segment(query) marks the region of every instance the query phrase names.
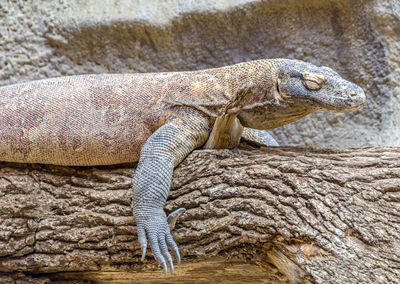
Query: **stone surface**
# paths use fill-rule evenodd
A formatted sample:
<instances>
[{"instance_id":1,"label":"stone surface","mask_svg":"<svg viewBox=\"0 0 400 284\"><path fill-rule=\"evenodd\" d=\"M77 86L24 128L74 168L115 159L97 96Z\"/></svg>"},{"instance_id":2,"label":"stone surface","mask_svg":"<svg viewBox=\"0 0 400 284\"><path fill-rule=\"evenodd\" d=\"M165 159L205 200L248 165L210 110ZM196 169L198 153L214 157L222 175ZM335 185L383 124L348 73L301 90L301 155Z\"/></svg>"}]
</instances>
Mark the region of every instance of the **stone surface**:
<instances>
[{"instance_id":1,"label":"stone surface","mask_svg":"<svg viewBox=\"0 0 400 284\"><path fill-rule=\"evenodd\" d=\"M284 145L353 146L400 145L400 26L400 2L396 0L353 1L349 0L291 0L189 1L179 0L157 1L110 1L84 1L80 0L60 1L33 1L9 0L0 2L0 85L51 77L85 73L136 72L188 70L220 66L253 59L280 57L296 58L332 67L348 79L362 86L368 95L366 107L354 113L342 114L315 113L293 124L274 130L277 140Z\"/></svg>"}]
</instances>

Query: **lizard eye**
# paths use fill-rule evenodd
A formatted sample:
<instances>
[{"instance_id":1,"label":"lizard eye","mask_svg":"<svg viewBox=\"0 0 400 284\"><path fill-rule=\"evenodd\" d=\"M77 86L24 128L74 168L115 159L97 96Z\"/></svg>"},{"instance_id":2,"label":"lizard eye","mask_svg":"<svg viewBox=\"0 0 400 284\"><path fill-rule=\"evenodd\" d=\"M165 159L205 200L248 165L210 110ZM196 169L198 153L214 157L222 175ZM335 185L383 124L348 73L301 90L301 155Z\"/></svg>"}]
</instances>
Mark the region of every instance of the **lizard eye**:
<instances>
[{"instance_id":1,"label":"lizard eye","mask_svg":"<svg viewBox=\"0 0 400 284\"><path fill-rule=\"evenodd\" d=\"M325 81L325 78L321 75L319 75L311 73L303 73L302 75L303 83L307 89L312 90L318 90L321 88L321 84Z\"/></svg>"}]
</instances>

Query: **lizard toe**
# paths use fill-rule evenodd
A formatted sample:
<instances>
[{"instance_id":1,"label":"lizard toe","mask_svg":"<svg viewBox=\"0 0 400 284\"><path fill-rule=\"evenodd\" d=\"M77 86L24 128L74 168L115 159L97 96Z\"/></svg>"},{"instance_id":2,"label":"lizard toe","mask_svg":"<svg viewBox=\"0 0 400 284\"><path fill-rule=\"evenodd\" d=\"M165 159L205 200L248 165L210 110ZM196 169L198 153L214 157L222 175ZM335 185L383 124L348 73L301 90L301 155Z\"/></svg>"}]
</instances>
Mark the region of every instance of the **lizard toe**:
<instances>
[{"instance_id":1,"label":"lizard toe","mask_svg":"<svg viewBox=\"0 0 400 284\"><path fill-rule=\"evenodd\" d=\"M168 250L167 244L166 242L166 238L165 234L163 234L159 236L159 243L162 255L163 255L165 259L167 259L168 262L171 270L171 275L173 274L174 268L172 257Z\"/></svg>"},{"instance_id":2,"label":"lizard toe","mask_svg":"<svg viewBox=\"0 0 400 284\"><path fill-rule=\"evenodd\" d=\"M164 258L162 253L161 252L161 251L158 239L158 234L154 233L150 233L149 236L150 243L153 254L156 259L160 264L163 268L164 277L165 275L166 277L167 269L167 265Z\"/></svg>"},{"instance_id":3,"label":"lizard toe","mask_svg":"<svg viewBox=\"0 0 400 284\"><path fill-rule=\"evenodd\" d=\"M178 265L180 264L181 260L181 259L178 246L177 245L173 239L172 235L171 235L170 231L167 231L166 234L166 239L168 246L174 251L175 257L176 255Z\"/></svg>"},{"instance_id":4,"label":"lizard toe","mask_svg":"<svg viewBox=\"0 0 400 284\"><path fill-rule=\"evenodd\" d=\"M137 226L138 234L138 238L141 248L142 252L141 261L143 261L144 260L146 255L147 245L146 233L143 225L142 224L138 224Z\"/></svg>"},{"instance_id":5,"label":"lizard toe","mask_svg":"<svg viewBox=\"0 0 400 284\"><path fill-rule=\"evenodd\" d=\"M173 230L175 226L176 222L180 215L184 213L187 210L184 208L179 208L168 215L167 220L171 231L172 230Z\"/></svg>"}]
</instances>

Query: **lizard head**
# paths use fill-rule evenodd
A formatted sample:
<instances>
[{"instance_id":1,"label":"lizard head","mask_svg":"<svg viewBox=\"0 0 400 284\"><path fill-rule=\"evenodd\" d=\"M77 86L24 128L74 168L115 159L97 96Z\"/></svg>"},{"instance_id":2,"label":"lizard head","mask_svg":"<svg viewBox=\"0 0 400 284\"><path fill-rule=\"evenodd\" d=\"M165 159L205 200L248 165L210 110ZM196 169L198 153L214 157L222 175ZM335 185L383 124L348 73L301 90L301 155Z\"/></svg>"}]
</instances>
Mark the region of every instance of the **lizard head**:
<instances>
[{"instance_id":1,"label":"lizard head","mask_svg":"<svg viewBox=\"0 0 400 284\"><path fill-rule=\"evenodd\" d=\"M365 102L365 93L359 86L344 79L335 71L327 67L319 67L312 64L298 60L280 59L275 59L275 64L277 67L274 83L268 86L268 90L262 91L255 91L253 98L249 102L242 110L238 116L243 126L258 129L270 129L290 123L307 115L314 111L319 110L334 112L344 112L356 110L363 106Z\"/></svg>"},{"instance_id":2,"label":"lizard head","mask_svg":"<svg viewBox=\"0 0 400 284\"><path fill-rule=\"evenodd\" d=\"M334 112L344 112L357 110L365 104L365 93L359 86L344 79L335 71L328 67L319 67L312 64L297 60L287 60L279 70L278 79L276 84L277 90L281 97L289 97L293 102L304 103L315 110L320 110Z\"/></svg>"}]
</instances>

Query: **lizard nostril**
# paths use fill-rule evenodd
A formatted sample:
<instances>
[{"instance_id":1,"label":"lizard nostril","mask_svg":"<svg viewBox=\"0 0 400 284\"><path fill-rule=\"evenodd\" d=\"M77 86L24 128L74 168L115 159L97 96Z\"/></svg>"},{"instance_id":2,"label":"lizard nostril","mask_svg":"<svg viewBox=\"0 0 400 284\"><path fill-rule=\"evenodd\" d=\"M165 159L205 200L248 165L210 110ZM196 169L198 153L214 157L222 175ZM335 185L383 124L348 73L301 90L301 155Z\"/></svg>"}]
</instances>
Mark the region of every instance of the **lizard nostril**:
<instances>
[{"instance_id":1,"label":"lizard nostril","mask_svg":"<svg viewBox=\"0 0 400 284\"><path fill-rule=\"evenodd\" d=\"M356 95L356 93L351 93L350 96L355 97Z\"/></svg>"}]
</instances>

